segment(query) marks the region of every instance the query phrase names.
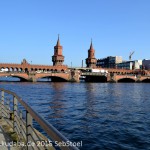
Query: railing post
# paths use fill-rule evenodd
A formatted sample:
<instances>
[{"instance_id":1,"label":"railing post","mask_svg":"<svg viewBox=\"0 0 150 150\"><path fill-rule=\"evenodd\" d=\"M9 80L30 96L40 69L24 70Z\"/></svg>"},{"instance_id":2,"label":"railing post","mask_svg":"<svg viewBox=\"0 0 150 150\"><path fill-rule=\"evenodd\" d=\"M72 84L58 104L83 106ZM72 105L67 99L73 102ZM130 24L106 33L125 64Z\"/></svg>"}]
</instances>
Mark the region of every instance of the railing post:
<instances>
[{"instance_id":1,"label":"railing post","mask_svg":"<svg viewBox=\"0 0 150 150\"><path fill-rule=\"evenodd\" d=\"M32 117L28 111L26 111L26 140L27 138L26 142L28 143L26 143L27 147L27 150L32 150L33 149L31 145L33 133L31 126L32 126ZM30 142L30 145L27 144L29 144Z\"/></svg>"},{"instance_id":2,"label":"railing post","mask_svg":"<svg viewBox=\"0 0 150 150\"><path fill-rule=\"evenodd\" d=\"M23 129L24 131L23 121L23 117L22 112L21 110L19 114L20 124L20 137L21 135L23 140L24 138L26 141L26 135L24 135ZM25 128L25 130L26 130L26 129ZM26 134L26 131L25 132Z\"/></svg>"},{"instance_id":3,"label":"railing post","mask_svg":"<svg viewBox=\"0 0 150 150\"><path fill-rule=\"evenodd\" d=\"M7 112L6 110L7 114L7 118L10 119L10 109L9 104L10 106L10 101L8 100L6 104Z\"/></svg>"},{"instance_id":4,"label":"railing post","mask_svg":"<svg viewBox=\"0 0 150 150\"><path fill-rule=\"evenodd\" d=\"M3 116L4 103L4 91L1 91L1 95L0 108L0 118L4 117Z\"/></svg>"},{"instance_id":5,"label":"railing post","mask_svg":"<svg viewBox=\"0 0 150 150\"><path fill-rule=\"evenodd\" d=\"M18 102L16 97L14 97L13 100L13 113L14 117L13 124L13 128L14 132L18 133L17 132L17 112L18 106Z\"/></svg>"},{"instance_id":6,"label":"railing post","mask_svg":"<svg viewBox=\"0 0 150 150\"><path fill-rule=\"evenodd\" d=\"M21 131L20 129L20 135L22 135L22 126L23 128L22 123L22 112L21 110L19 114L20 122L20 127Z\"/></svg>"}]
</instances>

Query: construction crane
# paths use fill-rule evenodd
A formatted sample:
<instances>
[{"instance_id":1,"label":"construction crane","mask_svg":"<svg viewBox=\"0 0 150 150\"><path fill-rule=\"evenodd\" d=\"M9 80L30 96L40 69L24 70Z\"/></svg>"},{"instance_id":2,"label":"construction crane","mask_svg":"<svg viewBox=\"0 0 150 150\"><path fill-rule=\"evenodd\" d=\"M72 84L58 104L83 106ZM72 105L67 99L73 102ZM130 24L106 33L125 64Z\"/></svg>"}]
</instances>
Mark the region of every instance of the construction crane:
<instances>
[{"instance_id":1,"label":"construction crane","mask_svg":"<svg viewBox=\"0 0 150 150\"><path fill-rule=\"evenodd\" d=\"M131 58L134 53L134 51L132 52L130 52L129 59L131 62Z\"/></svg>"}]
</instances>

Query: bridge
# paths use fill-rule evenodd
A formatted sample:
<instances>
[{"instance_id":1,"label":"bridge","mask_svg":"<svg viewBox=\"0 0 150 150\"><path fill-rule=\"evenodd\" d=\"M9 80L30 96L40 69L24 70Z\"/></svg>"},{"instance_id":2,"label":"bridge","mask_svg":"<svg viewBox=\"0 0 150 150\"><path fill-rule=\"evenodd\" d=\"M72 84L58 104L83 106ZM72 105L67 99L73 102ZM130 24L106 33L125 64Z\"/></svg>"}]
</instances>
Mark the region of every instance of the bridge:
<instances>
[{"instance_id":1,"label":"bridge","mask_svg":"<svg viewBox=\"0 0 150 150\"><path fill-rule=\"evenodd\" d=\"M82 76L86 77L84 78L86 82L150 82L150 71L146 70L129 70L125 69L107 68L97 68L95 69L103 70L107 70L108 74L97 72L90 72L88 71L92 69L90 68L79 68L81 67L73 68L69 68L65 65L57 65L53 66L47 65L37 65L28 63L24 58L21 64L4 63L0 63L0 70L4 69L6 70L7 68L7 71L0 71L0 77L16 77L20 79L20 81L26 81L35 82L43 78L51 78L51 81L58 81L79 82L81 76Z\"/></svg>"},{"instance_id":2,"label":"bridge","mask_svg":"<svg viewBox=\"0 0 150 150\"><path fill-rule=\"evenodd\" d=\"M79 78L78 71L71 71L67 69L69 68L65 65L49 66L51 65L39 65L29 64L24 58L23 60L21 63L21 64L1 63L0 66L0 70L4 69L8 71L1 71L0 73L0 77L16 77L20 79L20 81L28 81L35 82L40 79L43 78L51 78L52 81L63 81L78 82L79 80Z\"/></svg>"},{"instance_id":3,"label":"bridge","mask_svg":"<svg viewBox=\"0 0 150 150\"><path fill-rule=\"evenodd\" d=\"M150 82L150 76L146 76L145 74L145 76L137 75L138 76L134 75L114 75L111 79L112 81L117 82Z\"/></svg>"},{"instance_id":4,"label":"bridge","mask_svg":"<svg viewBox=\"0 0 150 150\"><path fill-rule=\"evenodd\" d=\"M46 78L51 78L51 81L60 82L64 81L73 82L79 82L79 77L78 72L72 71L74 72L65 72L67 73L62 72L58 72L44 73L29 72L25 73L27 72L2 72L0 73L0 77L16 77L20 79L20 81L24 81L35 82L39 80L39 79Z\"/></svg>"},{"instance_id":5,"label":"bridge","mask_svg":"<svg viewBox=\"0 0 150 150\"><path fill-rule=\"evenodd\" d=\"M66 70L65 72L63 71L58 72L53 71L45 72L35 72L37 71L24 72L14 71L0 72L0 77L16 77L20 79L20 81L24 81L35 82L40 80L41 79L46 78L50 78L52 82L60 82L64 81L69 82L79 82L81 77L85 77L83 79L87 82L150 82L150 75L144 75L130 74L128 73L124 74L120 73L118 75L118 71L117 73L113 73L107 72L109 73L91 72L83 72L76 70Z\"/></svg>"},{"instance_id":6,"label":"bridge","mask_svg":"<svg viewBox=\"0 0 150 150\"><path fill-rule=\"evenodd\" d=\"M86 77L84 78L86 82L150 82L150 75L144 75L128 74L129 73L125 74L109 73L102 73L96 72L98 73L94 72L95 73L89 72L83 72L85 73L81 73L81 77L82 76Z\"/></svg>"}]
</instances>

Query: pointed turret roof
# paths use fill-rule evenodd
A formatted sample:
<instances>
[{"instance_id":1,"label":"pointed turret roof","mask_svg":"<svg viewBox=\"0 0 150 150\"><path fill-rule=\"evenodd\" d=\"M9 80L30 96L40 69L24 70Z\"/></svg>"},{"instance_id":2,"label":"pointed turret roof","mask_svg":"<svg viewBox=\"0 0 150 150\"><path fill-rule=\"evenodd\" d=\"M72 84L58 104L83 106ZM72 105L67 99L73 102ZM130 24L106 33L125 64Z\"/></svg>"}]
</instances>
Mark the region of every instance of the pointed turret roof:
<instances>
[{"instance_id":1,"label":"pointed turret roof","mask_svg":"<svg viewBox=\"0 0 150 150\"><path fill-rule=\"evenodd\" d=\"M92 38L91 41L90 49L93 49Z\"/></svg>"},{"instance_id":2,"label":"pointed turret roof","mask_svg":"<svg viewBox=\"0 0 150 150\"><path fill-rule=\"evenodd\" d=\"M92 42L92 38L91 40L90 49L89 48L90 52L92 50L94 50Z\"/></svg>"},{"instance_id":3,"label":"pointed turret roof","mask_svg":"<svg viewBox=\"0 0 150 150\"><path fill-rule=\"evenodd\" d=\"M58 33L58 38L56 46L62 46L60 44L59 35Z\"/></svg>"}]
</instances>

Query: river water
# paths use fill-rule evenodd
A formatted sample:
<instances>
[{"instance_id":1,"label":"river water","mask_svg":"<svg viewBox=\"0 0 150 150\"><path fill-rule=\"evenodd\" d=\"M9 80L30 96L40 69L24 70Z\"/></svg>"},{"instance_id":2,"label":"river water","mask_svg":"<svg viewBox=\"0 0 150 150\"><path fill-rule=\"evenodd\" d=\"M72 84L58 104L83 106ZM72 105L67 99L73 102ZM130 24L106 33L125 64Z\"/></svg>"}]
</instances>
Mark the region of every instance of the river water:
<instances>
[{"instance_id":1,"label":"river water","mask_svg":"<svg viewBox=\"0 0 150 150\"><path fill-rule=\"evenodd\" d=\"M20 96L35 110L60 131L64 135L73 142L78 142L82 141L82 147L79 147L79 149L84 150L146 150L150 149L150 84L148 83L70 83L64 82L60 83L48 82L39 82L35 83L21 82L0 82L0 88L4 88L16 92Z\"/></svg>"}]
</instances>

